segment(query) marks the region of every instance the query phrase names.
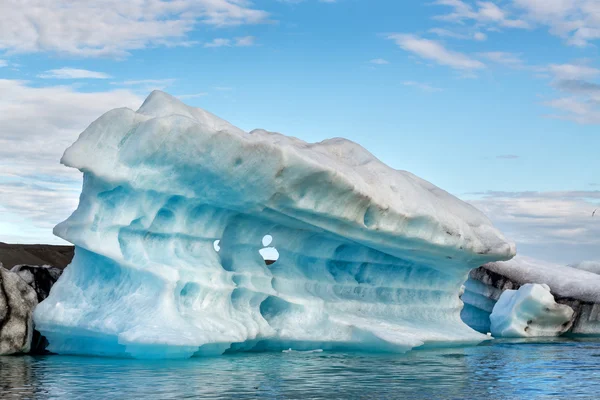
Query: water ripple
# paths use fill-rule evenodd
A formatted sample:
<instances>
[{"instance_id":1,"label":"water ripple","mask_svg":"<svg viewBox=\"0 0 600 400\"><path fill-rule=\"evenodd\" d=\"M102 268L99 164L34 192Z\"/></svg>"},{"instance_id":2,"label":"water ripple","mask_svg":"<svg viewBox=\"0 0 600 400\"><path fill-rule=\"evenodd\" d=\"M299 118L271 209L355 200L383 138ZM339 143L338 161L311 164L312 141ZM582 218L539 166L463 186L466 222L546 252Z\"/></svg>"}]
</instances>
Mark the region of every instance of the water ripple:
<instances>
[{"instance_id":1,"label":"water ripple","mask_svg":"<svg viewBox=\"0 0 600 400\"><path fill-rule=\"evenodd\" d=\"M199 398L216 399L461 399L469 398L494 399L600 399L600 342L589 339L555 339L541 342L521 341L495 341L474 347L415 351L402 355L375 355L355 353L254 353L176 361L147 361L57 356L35 357L0 357L0 399L195 399Z\"/></svg>"}]
</instances>

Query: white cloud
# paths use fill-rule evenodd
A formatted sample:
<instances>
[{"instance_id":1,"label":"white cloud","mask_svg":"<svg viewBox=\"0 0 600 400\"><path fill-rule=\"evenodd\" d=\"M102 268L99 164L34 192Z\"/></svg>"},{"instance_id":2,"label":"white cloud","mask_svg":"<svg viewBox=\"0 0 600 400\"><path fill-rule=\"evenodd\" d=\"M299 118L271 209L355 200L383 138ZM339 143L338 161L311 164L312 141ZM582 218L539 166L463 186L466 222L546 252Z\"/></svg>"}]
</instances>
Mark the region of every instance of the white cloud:
<instances>
[{"instance_id":1,"label":"white cloud","mask_svg":"<svg viewBox=\"0 0 600 400\"><path fill-rule=\"evenodd\" d=\"M164 90L175 82L175 79L169 78L164 79L147 79L131 80L127 80L120 82L111 82L112 85L120 86L124 86L130 88L139 94L145 94L150 92L153 90Z\"/></svg>"},{"instance_id":2,"label":"white cloud","mask_svg":"<svg viewBox=\"0 0 600 400\"><path fill-rule=\"evenodd\" d=\"M600 3L596 0L513 0L514 5L524 13L526 18L534 23L547 26L551 34L564 38L568 44L579 46L586 46L591 41L600 39Z\"/></svg>"},{"instance_id":3,"label":"white cloud","mask_svg":"<svg viewBox=\"0 0 600 400\"><path fill-rule=\"evenodd\" d=\"M600 225L597 219L591 217L592 210L600 206L600 191L564 191L562 192L492 192L480 193L478 198L469 201L491 218L494 223L509 237L517 242L517 251L521 254L536 256L544 255L548 257L558 259L564 254L564 261L600 258ZM538 250L539 254L531 253Z\"/></svg>"},{"instance_id":4,"label":"white cloud","mask_svg":"<svg viewBox=\"0 0 600 400\"><path fill-rule=\"evenodd\" d=\"M473 38L478 41L485 41L487 39L487 35L481 32L476 32L475 34L474 32Z\"/></svg>"},{"instance_id":5,"label":"white cloud","mask_svg":"<svg viewBox=\"0 0 600 400\"><path fill-rule=\"evenodd\" d=\"M171 78L166 78L168 79L151 79L131 80L127 80L120 83L123 85L129 86L142 85L168 85L174 82L176 80Z\"/></svg>"},{"instance_id":6,"label":"white cloud","mask_svg":"<svg viewBox=\"0 0 600 400\"><path fill-rule=\"evenodd\" d=\"M183 99L187 99L203 97L208 95L208 93L206 92L199 92L201 93L188 94L178 95L174 97L176 97L183 100Z\"/></svg>"},{"instance_id":7,"label":"white cloud","mask_svg":"<svg viewBox=\"0 0 600 400\"><path fill-rule=\"evenodd\" d=\"M524 63L519 54L512 53L508 52L501 52L498 51L494 52L488 52L480 53L481 56L495 63L502 64L507 66L519 68L524 67Z\"/></svg>"},{"instance_id":8,"label":"white cloud","mask_svg":"<svg viewBox=\"0 0 600 400\"><path fill-rule=\"evenodd\" d=\"M497 5L491 2L481 1L475 2L475 7L466 2L459 0L438 0L433 3L442 6L447 6L453 9L451 13L434 17L439 20L462 23L466 20L474 20L478 25L497 26L509 28L528 28L529 24L525 21L521 19L510 19L508 12L502 9Z\"/></svg>"},{"instance_id":9,"label":"white cloud","mask_svg":"<svg viewBox=\"0 0 600 400\"><path fill-rule=\"evenodd\" d=\"M3 67L4 67L8 66L8 62L5 60L0 59L0 68Z\"/></svg>"},{"instance_id":10,"label":"white cloud","mask_svg":"<svg viewBox=\"0 0 600 400\"><path fill-rule=\"evenodd\" d=\"M143 99L129 90L115 90L104 92L80 92L70 86L35 87L23 81L0 79L0 131L0 206L4 215L10 214L17 215L29 220L38 227L43 228L51 236L51 226L68 216L76 206L81 184L80 173L58 164L63 152L93 120L112 108L126 106L137 109Z\"/></svg>"},{"instance_id":11,"label":"white cloud","mask_svg":"<svg viewBox=\"0 0 600 400\"><path fill-rule=\"evenodd\" d=\"M235 38L235 46L242 47L246 47L255 45L255 37L251 36L245 36L243 37L239 37Z\"/></svg>"},{"instance_id":12,"label":"white cloud","mask_svg":"<svg viewBox=\"0 0 600 400\"><path fill-rule=\"evenodd\" d=\"M251 36L245 36L243 37L237 37L233 39L221 38L216 38L211 41L204 44L204 47L210 48L235 46L238 47L247 47L255 45L255 37Z\"/></svg>"},{"instance_id":13,"label":"white cloud","mask_svg":"<svg viewBox=\"0 0 600 400\"><path fill-rule=\"evenodd\" d=\"M422 83L414 81L405 81L400 83L405 86L409 86L417 88L420 90L427 92L438 92L443 90L440 88L435 87L425 83Z\"/></svg>"},{"instance_id":14,"label":"white cloud","mask_svg":"<svg viewBox=\"0 0 600 400\"><path fill-rule=\"evenodd\" d=\"M108 79L112 77L105 73L93 71L82 69L77 69L73 68L63 67L64 68L49 70L37 76L41 78L52 79Z\"/></svg>"},{"instance_id":15,"label":"white cloud","mask_svg":"<svg viewBox=\"0 0 600 400\"><path fill-rule=\"evenodd\" d=\"M552 114L548 117L574 121L581 124L600 124L600 84L591 80L600 76L600 70L596 68L580 64L551 64L546 69L553 77L551 84L560 93L560 97L545 101L544 105L553 108L559 112L558 114Z\"/></svg>"},{"instance_id":16,"label":"white cloud","mask_svg":"<svg viewBox=\"0 0 600 400\"><path fill-rule=\"evenodd\" d=\"M124 57L132 50L161 45L192 45L186 36L200 24L210 25L217 27L267 22L268 12L252 8L250 1L243 0L192 0L186 1L138 0L134 1L108 0L73 1L67 0L32 0L28 1L8 0L0 4L0 49L12 53L48 52L81 56L101 56Z\"/></svg>"},{"instance_id":17,"label":"white cloud","mask_svg":"<svg viewBox=\"0 0 600 400\"><path fill-rule=\"evenodd\" d=\"M230 39L220 38L216 38L209 42L204 44L204 47L210 48L213 47L220 47L229 46L231 45L231 41Z\"/></svg>"},{"instance_id":18,"label":"white cloud","mask_svg":"<svg viewBox=\"0 0 600 400\"><path fill-rule=\"evenodd\" d=\"M381 58L378 58L368 61L372 64L380 65L384 65L389 64L389 61L386 60Z\"/></svg>"},{"instance_id":19,"label":"white cloud","mask_svg":"<svg viewBox=\"0 0 600 400\"><path fill-rule=\"evenodd\" d=\"M562 114L555 114L549 115L549 117L574 121L581 124L600 124L600 109L597 104L594 104L576 97L562 97L544 102L545 105L556 109L563 112Z\"/></svg>"},{"instance_id":20,"label":"white cloud","mask_svg":"<svg viewBox=\"0 0 600 400\"><path fill-rule=\"evenodd\" d=\"M563 38L568 44L578 46L587 46L592 42L600 39L600 2L596 0L514 0L502 2L502 7L492 1L478 1L470 2L459 0L436 0L434 4L451 8L452 12L434 17L439 20L464 24L469 20L478 28L486 27L487 29L510 28L530 28L538 26L546 26L551 34Z\"/></svg>"},{"instance_id":21,"label":"white cloud","mask_svg":"<svg viewBox=\"0 0 600 400\"><path fill-rule=\"evenodd\" d=\"M396 44L406 51L413 53L423 58L434 61L439 64L448 66L455 69L464 70L469 70L480 69L486 67L483 63L468 56L462 53L447 50L442 44L436 41L421 38L415 35L401 34L388 35L388 39L394 40Z\"/></svg>"},{"instance_id":22,"label":"white cloud","mask_svg":"<svg viewBox=\"0 0 600 400\"><path fill-rule=\"evenodd\" d=\"M447 37L456 39L467 40L485 41L487 39L487 35L481 32L467 33L458 33L447 29L439 28L433 28L428 31L440 37Z\"/></svg>"},{"instance_id":23,"label":"white cloud","mask_svg":"<svg viewBox=\"0 0 600 400\"><path fill-rule=\"evenodd\" d=\"M548 66L549 73L550 71L556 79L590 79L596 77L600 75L600 70L595 68L584 65L568 64L552 64Z\"/></svg>"}]
</instances>

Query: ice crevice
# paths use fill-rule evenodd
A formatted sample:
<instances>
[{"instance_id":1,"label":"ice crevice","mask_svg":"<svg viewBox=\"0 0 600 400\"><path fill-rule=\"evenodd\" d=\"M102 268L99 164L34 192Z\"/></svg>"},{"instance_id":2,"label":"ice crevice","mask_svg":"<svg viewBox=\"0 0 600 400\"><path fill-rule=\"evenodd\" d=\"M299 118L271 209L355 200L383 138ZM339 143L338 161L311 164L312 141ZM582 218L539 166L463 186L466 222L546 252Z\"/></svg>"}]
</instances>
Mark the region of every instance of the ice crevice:
<instances>
[{"instance_id":1,"label":"ice crevice","mask_svg":"<svg viewBox=\"0 0 600 400\"><path fill-rule=\"evenodd\" d=\"M76 245L75 258L34 314L36 326L49 340L49 351L65 354L87 354L147 358L178 358L235 351L337 349L355 349L373 351L405 351L415 347L449 343L475 343L487 338L465 325L460 318L462 304L457 294L470 269L487 262L510 259L516 250L478 210L412 174L390 168L355 143L339 138L313 144L262 129L247 133L200 109L189 107L163 92L153 92L139 110L113 109L93 123L65 153L61 162L85 173L79 206L72 216L55 228L55 234Z\"/></svg>"}]
</instances>

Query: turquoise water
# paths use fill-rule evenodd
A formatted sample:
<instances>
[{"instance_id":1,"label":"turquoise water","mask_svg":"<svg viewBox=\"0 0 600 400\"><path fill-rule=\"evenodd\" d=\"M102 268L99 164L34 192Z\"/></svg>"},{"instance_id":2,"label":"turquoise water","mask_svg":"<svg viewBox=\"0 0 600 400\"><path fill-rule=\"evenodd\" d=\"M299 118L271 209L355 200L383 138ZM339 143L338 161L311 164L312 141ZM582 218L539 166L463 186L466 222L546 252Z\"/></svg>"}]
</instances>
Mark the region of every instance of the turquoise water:
<instances>
[{"instance_id":1,"label":"turquoise water","mask_svg":"<svg viewBox=\"0 0 600 400\"><path fill-rule=\"evenodd\" d=\"M600 399L600 340L562 339L539 342L492 341L475 347L414 351L404 355L371 355L356 353L263 353L241 354L167 362L56 356L28 357L0 357L0 399L184 399L207 398L298 399L569 399Z\"/></svg>"}]
</instances>

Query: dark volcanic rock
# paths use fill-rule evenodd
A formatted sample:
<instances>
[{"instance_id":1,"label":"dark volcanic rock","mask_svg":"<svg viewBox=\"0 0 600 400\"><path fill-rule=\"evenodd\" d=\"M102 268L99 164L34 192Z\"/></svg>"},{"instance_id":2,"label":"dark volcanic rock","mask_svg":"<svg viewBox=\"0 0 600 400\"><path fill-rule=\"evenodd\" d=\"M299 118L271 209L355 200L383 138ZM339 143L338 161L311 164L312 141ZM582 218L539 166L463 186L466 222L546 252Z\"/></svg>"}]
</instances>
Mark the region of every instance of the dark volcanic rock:
<instances>
[{"instance_id":1,"label":"dark volcanic rock","mask_svg":"<svg viewBox=\"0 0 600 400\"><path fill-rule=\"evenodd\" d=\"M51 288L61 275L63 271L59 268L47 266L17 265L10 270L15 273L36 292L38 303L48 297ZM34 330L31 344L30 353L35 354L47 354L46 349L49 343L45 337L40 334L37 330Z\"/></svg>"},{"instance_id":2,"label":"dark volcanic rock","mask_svg":"<svg viewBox=\"0 0 600 400\"><path fill-rule=\"evenodd\" d=\"M62 269L46 265L42 266L26 265L16 265L10 270L17 274L30 286L34 289L37 294L38 303L48 297L51 288L58 279L62 273Z\"/></svg>"},{"instance_id":3,"label":"dark volcanic rock","mask_svg":"<svg viewBox=\"0 0 600 400\"><path fill-rule=\"evenodd\" d=\"M22 279L15 273L0 267L0 355L20 353L26 353L30 351L33 334L33 325L32 316L34 308L38 304L36 292Z\"/></svg>"},{"instance_id":4,"label":"dark volcanic rock","mask_svg":"<svg viewBox=\"0 0 600 400\"><path fill-rule=\"evenodd\" d=\"M74 254L74 247L72 246L29 244L8 244L0 242L0 261L6 269L10 269L19 264L38 265L51 265L58 268L63 269L71 262Z\"/></svg>"},{"instance_id":5,"label":"dark volcanic rock","mask_svg":"<svg viewBox=\"0 0 600 400\"><path fill-rule=\"evenodd\" d=\"M32 314L35 307L49 295L52 286L60 276L63 270L72 260L74 253L74 246L8 244L0 242L0 355L20 353L46 354L47 340L33 326Z\"/></svg>"}]
</instances>

